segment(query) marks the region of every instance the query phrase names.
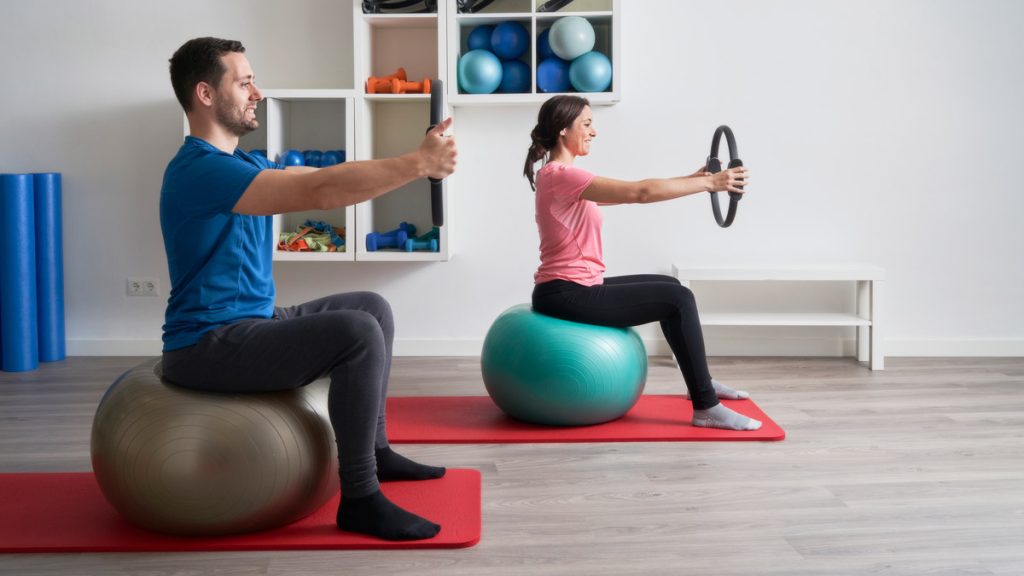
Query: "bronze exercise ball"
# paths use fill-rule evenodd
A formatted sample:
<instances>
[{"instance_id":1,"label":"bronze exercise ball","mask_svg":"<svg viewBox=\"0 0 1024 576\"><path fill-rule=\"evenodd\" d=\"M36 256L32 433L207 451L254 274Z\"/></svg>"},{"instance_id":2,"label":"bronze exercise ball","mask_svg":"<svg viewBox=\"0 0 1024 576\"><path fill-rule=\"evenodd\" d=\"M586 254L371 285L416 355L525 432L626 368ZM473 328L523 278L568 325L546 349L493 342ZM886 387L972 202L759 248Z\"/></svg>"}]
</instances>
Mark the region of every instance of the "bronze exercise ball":
<instances>
[{"instance_id":1,"label":"bronze exercise ball","mask_svg":"<svg viewBox=\"0 0 1024 576\"><path fill-rule=\"evenodd\" d=\"M98 484L111 504L131 522L154 531L182 535L228 535L279 527L301 519L318 509L339 490L336 446L327 414L327 382L322 380L292 391L242 394L204 393L163 382L159 359L152 359L126 372L111 385L99 404L92 428L91 447L92 464Z\"/></svg>"}]
</instances>

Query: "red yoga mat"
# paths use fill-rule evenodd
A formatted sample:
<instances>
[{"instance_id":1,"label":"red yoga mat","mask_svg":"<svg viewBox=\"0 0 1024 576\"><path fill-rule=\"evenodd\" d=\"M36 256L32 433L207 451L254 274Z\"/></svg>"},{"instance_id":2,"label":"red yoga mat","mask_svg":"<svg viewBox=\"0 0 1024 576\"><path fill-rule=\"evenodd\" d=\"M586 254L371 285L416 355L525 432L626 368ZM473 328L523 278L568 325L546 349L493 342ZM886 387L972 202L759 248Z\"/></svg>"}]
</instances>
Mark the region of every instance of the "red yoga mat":
<instances>
[{"instance_id":1,"label":"red yoga mat","mask_svg":"<svg viewBox=\"0 0 1024 576\"><path fill-rule=\"evenodd\" d=\"M395 397L387 399L388 436L392 443L542 443L697 441L778 441L784 439L786 433L751 400L722 400L723 404L738 412L761 421L764 425L757 431L733 431L691 426L692 403L682 395L642 395L636 405L623 417L611 422L589 426L567 427L544 426L521 422L508 417L486 396L444 397Z\"/></svg>"},{"instance_id":2,"label":"red yoga mat","mask_svg":"<svg viewBox=\"0 0 1024 576\"><path fill-rule=\"evenodd\" d=\"M481 536L481 478L478 470L450 469L444 477L436 480L382 483L382 488L387 497L404 508L440 524L441 532L430 540L395 542L338 530L334 523L340 494L310 516L283 528L230 537L181 537L158 534L138 528L124 520L104 498L92 473L38 473L0 474L0 552L130 552L157 551L214 551L463 548L475 545Z\"/></svg>"}]
</instances>

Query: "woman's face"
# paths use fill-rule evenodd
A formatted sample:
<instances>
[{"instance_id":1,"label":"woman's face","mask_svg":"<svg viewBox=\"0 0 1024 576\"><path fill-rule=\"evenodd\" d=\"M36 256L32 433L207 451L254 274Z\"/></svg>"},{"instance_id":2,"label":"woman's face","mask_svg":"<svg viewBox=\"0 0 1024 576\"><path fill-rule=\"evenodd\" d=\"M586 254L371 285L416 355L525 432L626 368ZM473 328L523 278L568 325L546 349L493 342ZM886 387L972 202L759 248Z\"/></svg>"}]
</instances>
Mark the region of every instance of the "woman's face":
<instances>
[{"instance_id":1,"label":"woman's face","mask_svg":"<svg viewBox=\"0 0 1024 576\"><path fill-rule=\"evenodd\" d=\"M590 106L586 106L573 122L571 126L560 132L559 141L564 148L575 156L585 156L589 154L591 140L596 137L596 132L593 127L593 120Z\"/></svg>"}]
</instances>

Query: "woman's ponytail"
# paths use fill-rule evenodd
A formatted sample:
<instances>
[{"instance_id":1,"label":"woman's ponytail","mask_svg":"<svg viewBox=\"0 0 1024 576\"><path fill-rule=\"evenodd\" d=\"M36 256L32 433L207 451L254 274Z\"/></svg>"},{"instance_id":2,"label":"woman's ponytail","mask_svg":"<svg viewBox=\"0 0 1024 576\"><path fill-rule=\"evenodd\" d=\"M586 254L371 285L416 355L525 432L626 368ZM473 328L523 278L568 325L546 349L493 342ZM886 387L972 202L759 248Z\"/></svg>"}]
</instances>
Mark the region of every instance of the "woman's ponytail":
<instances>
[{"instance_id":1,"label":"woman's ponytail","mask_svg":"<svg viewBox=\"0 0 1024 576\"><path fill-rule=\"evenodd\" d=\"M547 153L549 148L544 145L542 138L538 137L538 131L539 125L532 130L531 134L532 142L529 148L524 167L523 175L530 181L531 189L536 190L535 181L535 172L534 168L536 163L544 158Z\"/></svg>"}]
</instances>

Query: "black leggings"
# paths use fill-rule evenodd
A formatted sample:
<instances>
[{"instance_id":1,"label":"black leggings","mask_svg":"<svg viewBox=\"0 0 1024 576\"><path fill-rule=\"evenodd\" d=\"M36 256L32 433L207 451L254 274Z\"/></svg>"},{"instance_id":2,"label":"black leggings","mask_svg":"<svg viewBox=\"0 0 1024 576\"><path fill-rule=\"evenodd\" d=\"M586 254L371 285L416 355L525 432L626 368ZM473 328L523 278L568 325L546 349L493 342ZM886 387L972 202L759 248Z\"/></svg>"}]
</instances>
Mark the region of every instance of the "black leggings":
<instances>
[{"instance_id":1,"label":"black leggings","mask_svg":"<svg viewBox=\"0 0 1024 576\"><path fill-rule=\"evenodd\" d=\"M693 293L671 276L647 274L612 277L605 278L603 285L586 286L563 280L555 280L536 285L532 297L533 309L540 313L571 321L615 327L629 327L658 321L678 362L695 409L707 409L719 403L711 383L700 322Z\"/></svg>"},{"instance_id":2,"label":"black leggings","mask_svg":"<svg viewBox=\"0 0 1024 576\"><path fill-rule=\"evenodd\" d=\"M330 296L300 305L275 309L274 318L243 320L209 331L195 346L163 353L163 375L173 383L198 390L222 392L259 392L295 389L327 375L331 381L328 397L328 409L338 448L343 493L353 498L368 495L379 489L374 449L388 446L385 428L385 400L391 363L394 324L389 303L374 292L356 292Z\"/></svg>"}]
</instances>

